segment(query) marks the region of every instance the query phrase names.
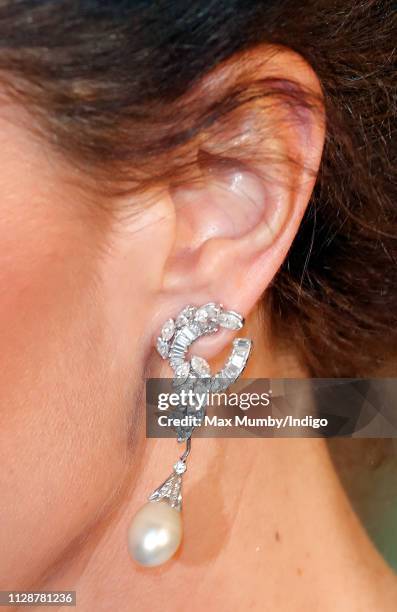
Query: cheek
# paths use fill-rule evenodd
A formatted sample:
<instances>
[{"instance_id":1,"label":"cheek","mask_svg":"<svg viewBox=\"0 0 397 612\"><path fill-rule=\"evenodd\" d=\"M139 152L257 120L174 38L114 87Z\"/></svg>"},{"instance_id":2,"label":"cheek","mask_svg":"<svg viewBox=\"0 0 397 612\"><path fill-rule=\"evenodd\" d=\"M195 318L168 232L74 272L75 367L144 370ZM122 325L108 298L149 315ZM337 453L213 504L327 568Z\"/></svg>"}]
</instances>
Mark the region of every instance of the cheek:
<instances>
[{"instance_id":1,"label":"cheek","mask_svg":"<svg viewBox=\"0 0 397 612\"><path fill-rule=\"evenodd\" d=\"M138 374L142 365L138 329L145 327L132 298L131 307L135 312L134 319L120 309L121 298L115 297L112 306L110 291L103 284L101 260L86 224L70 218L51 218L37 209L34 223L30 221L31 213L19 206L18 222L0 220L0 326L1 332L0 365L0 475L1 494L0 515L0 550L8 552L0 557L0 588L24 586L46 569L76 537L90 529L93 519L106 504L127 473L127 448L131 444L129 423L135 406L134 399L142 380ZM119 311L115 320L111 309Z\"/></svg>"}]
</instances>

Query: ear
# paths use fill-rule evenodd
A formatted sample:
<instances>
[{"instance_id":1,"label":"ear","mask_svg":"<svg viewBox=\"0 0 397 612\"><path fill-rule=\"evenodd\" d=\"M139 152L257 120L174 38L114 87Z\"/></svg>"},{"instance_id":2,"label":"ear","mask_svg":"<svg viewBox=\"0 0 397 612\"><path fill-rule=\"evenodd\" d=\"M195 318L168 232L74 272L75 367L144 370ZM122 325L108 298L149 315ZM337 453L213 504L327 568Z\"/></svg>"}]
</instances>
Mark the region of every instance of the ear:
<instances>
[{"instance_id":1,"label":"ear","mask_svg":"<svg viewBox=\"0 0 397 612\"><path fill-rule=\"evenodd\" d=\"M164 267L162 283L158 293L158 327L170 316L174 316L184 305L217 302L246 316L255 306L279 269L295 237L315 183L324 141L324 118L320 85L315 74L299 55L285 48L260 47L222 65L203 82L199 94L207 99L234 88L256 94L243 96L245 101L207 130L197 146L199 174L194 181L170 190L173 207L173 239ZM204 355L211 358L229 339L226 334L217 334L206 340Z\"/></svg>"}]
</instances>

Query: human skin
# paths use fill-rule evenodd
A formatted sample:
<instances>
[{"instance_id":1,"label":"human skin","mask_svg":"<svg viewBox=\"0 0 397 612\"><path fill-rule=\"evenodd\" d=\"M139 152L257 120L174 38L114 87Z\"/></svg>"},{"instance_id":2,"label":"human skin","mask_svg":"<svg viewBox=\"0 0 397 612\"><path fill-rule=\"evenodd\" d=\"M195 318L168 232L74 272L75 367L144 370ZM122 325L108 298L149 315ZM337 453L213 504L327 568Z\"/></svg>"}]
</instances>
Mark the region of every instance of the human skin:
<instances>
[{"instance_id":1,"label":"human skin","mask_svg":"<svg viewBox=\"0 0 397 612\"><path fill-rule=\"evenodd\" d=\"M291 610L291 597L295 609L318 610L351 610L352 600L357 610L393 609L394 580L356 520L337 480L322 441L285 441L219 440L197 441L189 468L190 480L186 487L185 542L179 556L166 567L147 572L136 567L127 555L125 531L132 516L175 461L176 445L170 440L144 441L142 392L145 373L166 376L168 371L151 349L161 323L186 304L217 300L247 316L257 350L249 369L250 376L303 376L307 373L290 348L287 353L270 338L270 331L258 322L257 302L279 268L298 229L315 180L315 174L276 166L273 174L283 171L284 182L264 186L256 176L238 170L197 187L188 186L175 193L153 193L152 206L142 206L138 195L112 203L122 214L109 214L109 197L92 189L92 178L61 156L28 128L31 120L26 110L2 95L0 167L0 319L2 343L0 358L1 433L0 456L0 589L76 588L80 610L116 610L182 609L188 600L190 610L251 609ZM325 132L321 121L283 126L283 112L277 108L267 111L274 134L266 144L273 151L292 155L317 170ZM295 54L285 51L270 56L263 68L267 75L292 75L319 92L316 76ZM211 343L200 343L199 353L211 360L228 346L231 337L224 333ZM261 49L245 57L244 70L252 71L268 51ZM235 126L238 134L263 117L256 109ZM231 76L228 64L211 77L211 86ZM234 178L242 180L243 190L236 195ZM192 592L190 581L202 585Z\"/></svg>"}]
</instances>

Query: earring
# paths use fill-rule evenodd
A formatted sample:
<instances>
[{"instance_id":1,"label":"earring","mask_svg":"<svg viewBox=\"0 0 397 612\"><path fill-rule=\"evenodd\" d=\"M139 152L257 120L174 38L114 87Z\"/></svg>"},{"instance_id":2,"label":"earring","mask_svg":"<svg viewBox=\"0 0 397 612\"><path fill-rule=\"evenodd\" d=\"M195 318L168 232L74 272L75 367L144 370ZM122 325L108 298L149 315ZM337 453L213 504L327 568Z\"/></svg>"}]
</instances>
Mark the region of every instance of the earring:
<instances>
[{"instance_id":1,"label":"earring","mask_svg":"<svg viewBox=\"0 0 397 612\"><path fill-rule=\"evenodd\" d=\"M202 357L192 356L187 360L188 350L193 342L204 335L211 335L223 328L233 331L241 329L244 324L243 316L234 311L225 310L221 304L209 303L199 307L189 305L184 308L175 319L169 319L165 322L157 339L156 348L162 358L168 362L174 373L173 385L179 388L199 389L214 392L224 391L237 380L245 368L252 346L252 340L243 338L236 338L233 342L232 350L223 368L215 376L211 375L209 364ZM181 543L183 530L181 514L182 502L182 477L186 470L186 461L190 452L193 428L186 427L177 429L178 441L186 443L185 451L174 465L172 474L148 497L149 501L135 514L128 531L128 549L131 556L135 561L144 566L158 566L169 560L177 551ZM201 422L206 413L203 407L198 417Z\"/></svg>"}]
</instances>

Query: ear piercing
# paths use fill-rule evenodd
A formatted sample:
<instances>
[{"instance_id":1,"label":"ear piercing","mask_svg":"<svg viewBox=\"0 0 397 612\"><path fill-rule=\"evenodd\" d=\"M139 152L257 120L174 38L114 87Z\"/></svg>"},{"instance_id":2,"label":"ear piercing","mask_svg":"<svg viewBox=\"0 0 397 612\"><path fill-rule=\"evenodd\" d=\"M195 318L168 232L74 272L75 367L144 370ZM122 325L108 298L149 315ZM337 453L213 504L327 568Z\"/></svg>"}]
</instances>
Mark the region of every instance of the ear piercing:
<instances>
[{"instance_id":1,"label":"ear piercing","mask_svg":"<svg viewBox=\"0 0 397 612\"><path fill-rule=\"evenodd\" d=\"M243 317L238 312L225 310L221 304L209 303L199 307L188 305L178 315L175 319L169 319L164 323L156 344L157 350L162 358L168 362L174 373L173 385L179 389L184 388L214 392L224 391L237 380L245 368L252 346L252 340L243 338L236 338L233 343L231 352L223 368L213 376L205 359L194 355L188 358L188 351L193 342L204 335L211 335L223 328L233 331L241 329L244 323ZM177 432L179 442L186 442L186 449L174 466L171 475L148 497L149 501L135 514L128 531L128 547L131 557L143 566L158 566L169 560L177 551L181 543L183 530L181 513L182 505L182 477L186 470L186 461L190 453L192 428L179 428ZM204 407L200 414L196 414L200 420L204 417Z\"/></svg>"}]
</instances>

